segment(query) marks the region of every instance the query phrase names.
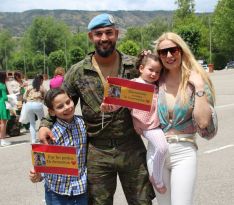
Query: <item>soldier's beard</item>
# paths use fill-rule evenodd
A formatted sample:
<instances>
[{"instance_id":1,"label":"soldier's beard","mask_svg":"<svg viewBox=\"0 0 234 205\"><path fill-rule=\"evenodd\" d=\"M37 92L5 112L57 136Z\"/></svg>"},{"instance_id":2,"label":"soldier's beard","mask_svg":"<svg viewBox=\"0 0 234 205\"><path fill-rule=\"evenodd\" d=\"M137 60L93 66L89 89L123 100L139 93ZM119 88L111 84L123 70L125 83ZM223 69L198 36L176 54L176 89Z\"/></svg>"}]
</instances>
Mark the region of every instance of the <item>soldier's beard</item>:
<instances>
[{"instance_id":1,"label":"soldier's beard","mask_svg":"<svg viewBox=\"0 0 234 205\"><path fill-rule=\"evenodd\" d=\"M104 50L99 47L99 45L95 45L95 50L98 54L99 55L102 57L108 57L112 54L115 49L116 44L114 43L113 42L109 48Z\"/></svg>"}]
</instances>

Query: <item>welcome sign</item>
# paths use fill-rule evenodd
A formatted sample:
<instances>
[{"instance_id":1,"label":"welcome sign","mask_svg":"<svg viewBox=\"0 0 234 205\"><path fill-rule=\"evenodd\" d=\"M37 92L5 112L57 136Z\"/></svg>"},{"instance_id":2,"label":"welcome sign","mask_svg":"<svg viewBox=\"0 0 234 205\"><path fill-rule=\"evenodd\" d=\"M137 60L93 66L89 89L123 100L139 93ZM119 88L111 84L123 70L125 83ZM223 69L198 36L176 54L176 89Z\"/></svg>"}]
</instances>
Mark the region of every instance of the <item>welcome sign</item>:
<instances>
[{"instance_id":1,"label":"welcome sign","mask_svg":"<svg viewBox=\"0 0 234 205\"><path fill-rule=\"evenodd\" d=\"M126 107L138 109L146 111L150 111L151 107L154 90L155 86L154 85L141 83L125 79L112 77L108 77L107 79L107 83L104 90L104 103L118 105L124 107Z\"/></svg>"},{"instance_id":2,"label":"welcome sign","mask_svg":"<svg viewBox=\"0 0 234 205\"><path fill-rule=\"evenodd\" d=\"M79 172L78 169L78 165L76 153L76 147L70 147L50 145L36 144L32 144L32 163L36 172L67 175L78 176Z\"/></svg>"}]
</instances>

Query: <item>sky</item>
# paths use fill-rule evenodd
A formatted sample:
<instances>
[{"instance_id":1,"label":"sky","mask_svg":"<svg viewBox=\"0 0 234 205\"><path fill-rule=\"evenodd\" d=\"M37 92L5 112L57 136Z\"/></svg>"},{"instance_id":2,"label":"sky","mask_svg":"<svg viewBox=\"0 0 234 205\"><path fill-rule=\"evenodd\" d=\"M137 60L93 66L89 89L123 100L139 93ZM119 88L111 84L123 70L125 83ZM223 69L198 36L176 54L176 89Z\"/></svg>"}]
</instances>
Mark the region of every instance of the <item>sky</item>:
<instances>
[{"instance_id":1,"label":"sky","mask_svg":"<svg viewBox=\"0 0 234 205\"><path fill-rule=\"evenodd\" d=\"M50 10L57 9L80 10L121 10L144 10L148 11L153 10L174 10L177 8L175 4L175 0L0 0L0 12L20 12L33 9L43 9ZM196 12L213 12L218 1L219 0L195 0L195 8Z\"/></svg>"}]
</instances>

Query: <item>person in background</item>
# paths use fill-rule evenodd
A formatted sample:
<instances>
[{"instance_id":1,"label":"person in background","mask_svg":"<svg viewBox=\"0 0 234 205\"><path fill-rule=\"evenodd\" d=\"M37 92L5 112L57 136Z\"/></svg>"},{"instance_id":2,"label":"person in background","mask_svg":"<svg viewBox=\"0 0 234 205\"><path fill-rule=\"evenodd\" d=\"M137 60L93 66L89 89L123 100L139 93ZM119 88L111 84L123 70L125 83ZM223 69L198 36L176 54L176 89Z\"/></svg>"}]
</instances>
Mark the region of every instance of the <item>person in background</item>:
<instances>
[{"instance_id":1,"label":"person in background","mask_svg":"<svg viewBox=\"0 0 234 205\"><path fill-rule=\"evenodd\" d=\"M29 176L32 182L40 182L44 178L45 182L45 200L47 205L88 205L87 184L87 176L86 159L87 137L86 128L83 120L81 116L74 115L75 111L74 103L71 98L64 90L59 88L49 90L46 94L44 102L47 107L49 112L52 116L56 116L56 121L53 125L53 127L51 130L56 139L53 143L54 145L65 146L75 146L77 149L77 157L79 173L79 176L72 176L56 174L49 174L45 173L43 178L40 173L36 173L34 169L31 170Z\"/></svg>"},{"instance_id":2,"label":"person in background","mask_svg":"<svg viewBox=\"0 0 234 205\"><path fill-rule=\"evenodd\" d=\"M6 77L6 72L4 71L0 71L0 146L7 146L11 144L11 143L5 140L6 136L6 132L7 120L11 119L10 118L10 114L9 110L6 109L6 105L5 102L6 102L8 98L7 97Z\"/></svg>"},{"instance_id":3,"label":"person in background","mask_svg":"<svg viewBox=\"0 0 234 205\"><path fill-rule=\"evenodd\" d=\"M28 86L26 90L24 95L24 99L26 102L26 110L28 119L30 123L30 129L31 139L31 143L36 143L36 124L35 115L40 121L44 116L43 103L44 97L46 93L46 89L43 86L43 76L41 75L36 75L33 80L32 83L32 85Z\"/></svg>"},{"instance_id":4,"label":"person in background","mask_svg":"<svg viewBox=\"0 0 234 205\"><path fill-rule=\"evenodd\" d=\"M57 67L54 72L54 77L51 79L49 84L51 89L53 88L57 88L61 87L62 84L64 80L64 76L65 72L63 68L61 67Z\"/></svg>"},{"instance_id":5,"label":"person in background","mask_svg":"<svg viewBox=\"0 0 234 205\"><path fill-rule=\"evenodd\" d=\"M137 68L140 74L138 78L132 79L132 81L138 82L146 84L151 84L155 86L155 91L153 97L152 104L150 112L136 109L130 109L133 120L134 127L138 134L143 135L154 147L155 152L152 156L153 164L153 173L150 180L152 184L158 192L162 194L166 192L166 188L163 182L162 177L162 173L166 154L168 145L163 132L160 127L160 124L157 111L158 86L158 81L160 77L160 74L162 70L162 66L158 56L150 53L152 52L144 50L138 56L136 64L136 70ZM104 112L111 112L115 111L121 107L119 106L102 103L101 106L101 110Z\"/></svg>"},{"instance_id":6,"label":"person in background","mask_svg":"<svg viewBox=\"0 0 234 205\"><path fill-rule=\"evenodd\" d=\"M168 191L164 194L156 193L157 199L159 205L192 205L195 185L197 164L197 147L195 139L195 135L197 131L194 120L201 130L215 130L211 115L212 111L211 106L214 106L215 94L213 85L207 73L197 61L188 46L182 38L175 33L168 32L161 35L156 41L155 49L159 56L163 66L164 70L163 74L160 78L159 87L158 108L158 112L160 123L169 144L163 171L163 179ZM153 153L153 148L149 142L148 153L148 166L152 167L150 158ZM150 176L153 170L150 170Z\"/></svg>"},{"instance_id":7,"label":"person in background","mask_svg":"<svg viewBox=\"0 0 234 205\"><path fill-rule=\"evenodd\" d=\"M20 115L23 103L23 97L26 90L27 85L28 87L28 82L23 80L22 75L22 73L18 71L16 71L15 70L14 75L15 84L18 84L18 86L16 86L18 90L16 91L17 95L17 101L18 99L16 114L19 115ZM28 132L29 130L30 125L29 123L27 124L21 124L21 132Z\"/></svg>"},{"instance_id":8,"label":"person in background","mask_svg":"<svg viewBox=\"0 0 234 205\"><path fill-rule=\"evenodd\" d=\"M116 27L114 18L110 14L104 13L94 17L90 22L88 26L88 35L96 50L87 55L85 59L74 65L67 72L62 86L72 98L75 104L80 100L82 112L87 128L87 133L89 144L87 153L88 188L89 204L96 205L113 205L113 199L117 184L117 177L118 175L128 203L128 204L143 205L151 205L155 194L149 179L146 162L146 149L140 135L137 134L133 126L132 119L129 109L125 108L121 108L115 112L105 114L104 126L102 128L102 114L100 107L104 93L104 86L107 76L129 78L137 77L137 71L135 68L135 57L126 55L118 51L116 47L119 31ZM48 144L49 141L54 139L53 135L49 129L54 122L48 118L42 121L39 131L39 137L42 143Z\"/></svg>"}]
</instances>

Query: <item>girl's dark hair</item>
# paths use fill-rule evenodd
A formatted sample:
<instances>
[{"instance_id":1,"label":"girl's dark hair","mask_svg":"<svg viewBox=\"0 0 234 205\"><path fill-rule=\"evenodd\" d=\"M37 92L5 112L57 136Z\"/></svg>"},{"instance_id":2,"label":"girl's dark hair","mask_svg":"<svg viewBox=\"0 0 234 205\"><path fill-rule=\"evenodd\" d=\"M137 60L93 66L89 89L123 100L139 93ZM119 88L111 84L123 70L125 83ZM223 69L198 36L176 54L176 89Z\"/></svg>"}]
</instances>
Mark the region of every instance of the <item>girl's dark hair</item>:
<instances>
[{"instance_id":1,"label":"girl's dark hair","mask_svg":"<svg viewBox=\"0 0 234 205\"><path fill-rule=\"evenodd\" d=\"M14 79L17 80L22 77L21 73L19 71L15 71L14 74Z\"/></svg>"},{"instance_id":2,"label":"girl's dark hair","mask_svg":"<svg viewBox=\"0 0 234 205\"><path fill-rule=\"evenodd\" d=\"M32 83L32 87L35 89L37 90L35 91L39 91L40 89L41 83L43 80L43 76L39 74L35 76Z\"/></svg>"},{"instance_id":3,"label":"girl's dark hair","mask_svg":"<svg viewBox=\"0 0 234 205\"><path fill-rule=\"evenodd\" d=\"M53 103L54 98L60 94L66 94L66 91L60 88L53 88L55 89L50 89L46 94L44 99L44 103L49 109L53 110L53 106L52 101ZM72 98L69 96L68 94L69 98Z\"/></svg>"},{"instance_id":4,"label":"girl's dark hair","mask_svg":"<svg viewBox=\"0 0 234 205\"><path fill-rule=\"evenodd\" d=\"M0 82L4 84L5 84L7 76L5 71L0 71Z\"/></svg>"},{"instance_id":5,"label":"girl's dark hair","mask_svg":"<svg viewBox=\"0 0 234 205\"><path fill-rule=\"evenodd\" d=\"M155 61L159 61L161 65L161 62L159 56L157 54L153 54L149 51L145 50L143 50L138 56L136 63L136 69L140 70L139 69L140 65L145 66L145 65L149 58L150 59L151 59Z\"/></svg>"}]
</instances>

